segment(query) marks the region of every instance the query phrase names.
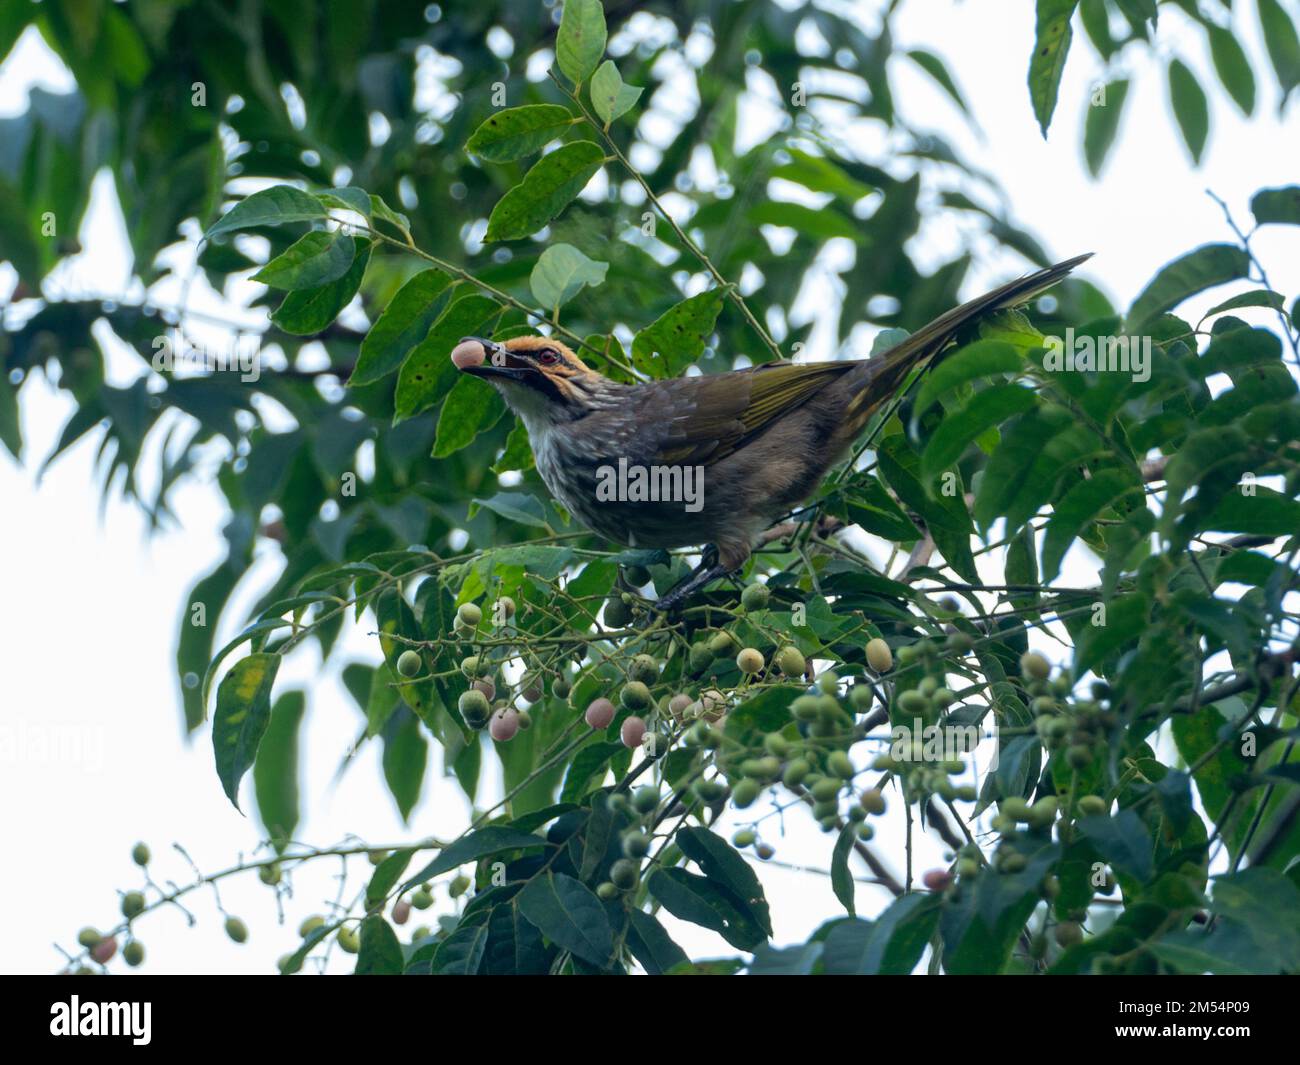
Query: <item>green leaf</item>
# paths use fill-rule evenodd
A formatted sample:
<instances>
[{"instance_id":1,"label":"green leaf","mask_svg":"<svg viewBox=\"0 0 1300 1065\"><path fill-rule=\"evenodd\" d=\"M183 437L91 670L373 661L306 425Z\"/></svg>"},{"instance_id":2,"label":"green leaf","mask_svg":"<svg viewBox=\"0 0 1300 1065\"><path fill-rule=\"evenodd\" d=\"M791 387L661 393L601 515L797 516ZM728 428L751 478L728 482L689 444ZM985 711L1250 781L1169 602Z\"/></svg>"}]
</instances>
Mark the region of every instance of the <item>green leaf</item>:
<instances>
[{"instance_id":1,"label":"green leaf","mask_svg":"<svg viewBox=\"0 0 1300 1065\"><path fill-rule=\"evenodd\" d=\"M526 238L552 221L583 189L604 163L604 151L592 141L581 140L565 144L542 158L529 170L521 183L507 192L492 210L484 239L488 242Z\"/></svg>"},{"instance_id":2,"label":"green leaf","mask_svg":"<svg viewBox=\"0 0 1300 1065\"><path fill-rule=\"evenodd\" d=\"M1282 309L1285 299L1281 294L1265 289L1261 289L1238 294L1214 306L1203 316L1203 320L1226 311L1248 307L1265 307L1277 310Z\"/></svg>"},{"instance_id":3,"label":"green leaf","mask_svg":"<svg viewBox=\"0 0 1300 1065\"><path fill-rule=\"evenodd\" d=\"M921 476L924 481L930 481L952 466L975 439L989 429L1000 425L1014 415L1023 413L1035 405L1036 394L1033 390L1015 385L996 385L978 392L960 410L950 411L927 442L921 460Z\"/></svg>"},{"instance_id":4,"label":"green leaf","mask_svg":"<svg viewBox=\"0 0 1300 1065\"><path fill-rule=\"evenodd\" d=\"M578 957L602 968L610 962L613 949L613 934L604 908L594 893L579 881L565 874L548 871L529 882L518 895L519 911L549 940Z\"/></svg>"},{"instance_id":5,"label":"green leaf","mask_svg":"<svg viewBox=\"0 0 1300 1065\"><path fill-rule=\"evenodd\" d=\"M695 862L710 880L727 888L747 909L755 921L769 937L772 933L770 914L761 884L749 863L724 839L702 827L687 826L679 830L675 837L675 841L687 858Z\"/></svg>"},{"instance_id":6,"label":"green leaf","mask_svg":"<svg viewBox=\"0 0 1300 1065\"><path fill-rule=\"evenodd\" d=\"M632 346L632 357L635 367L657 378L676 376L702 356L707 339L713 332L725 295L725 289L715 288L690 297L671 308L650 325L636 334Z\"/></svg>"},{"instance_id":7,"label":"green leaf","mask_svg":"<svg viewBox=\"0 0 1300 1065\"><path fill-rule=\"evenodd\" d=\"M845 515L849 521L860 526L863 530L896 542L905 542L921 539L920 531L896 503L876 476L870 475L855 479L844 500Z\"/></svg>"},{"instance_id":8,"label":"green leaf","mask_svg":"<svg viewBox=\"0 0 1300 1065\"><path fill-rule=\"evenodd\" d=\"M857 836L858 826L849 822L841 831L833 849L831 867L831 883L833 892L850 916L855 915L855 884L848 865L848 859Z\"/></svg>"},{"instance_id":9,"label":"green leaf","mask_svg":"<svg viewBox=\"0 0 1300 1065\"><path fill-rule=\"evenodd\" d=\"M326 207L342 209L352 211L369 220L373 212L371 196L364 190L357 187L335 187L319 192L318 197Z\"/></svg>"},{"instance_id":10,"label":"green leaf","mask_svg":"<svg viewBox=\"0 0 1300 1065\"><path fill-rule=\"evenodd\" d=\"M643 92L643 88L625 84L613 60L606 60L595 72L592 78L590 89L592 106L607 128L614 121L629 111L637 102Z\"/></svg>"},{"instance_id":11,"label":"green leaf","mask_svg":"<svg viewBox=\"0 0 1300 1065\"><path fill-rule=\"evenodd\" d=\"M1266 48L1282 89L1284 105L1291 90L1300 84L1300 40L1295 25L1278 0L1257 0L1258 15Z\"/></svg>"},{"instance_id":12,"label":"green leaf","mask_svg":"<svg viewBox=\"0 0 1300 1065\"><path fill-rule=\"evenodd\" d=\"M223 233L262 226L294 222L323 220L327 218L326 209L316 197L289 185L279 185L252 194L241 201L210 227L204 237L208 240Z\"/></svg>"},{"instance_id":13,"label":"green leaf","mask_svg":"<svg viewBox=\"0 0 1300 1065\"><path fill-rule=\"evenodd\" d=\"M367 907L374 907L383 903L406 870L414 853L413 849L405 848L393 852L377 866L367 886L365 895Z\"/></svg>"},{"instance_id":14,"label":"green leaf","mask_svg":"<svg viewBox=\"0 0 1300 1065\"><path fill-rule=\"evenodd\" d=\"M1085 672L1097 666L1111 653L1121 648L1134 645L1148 624L1148 601L1141 593L1118 597L1106 604L1105 624L1090 623L1076 638L1075 653L1075 675L1081 677Z\"/></svg>"},{"instance_id":15,"label":"green leaf","mask_svg":"<svg viewBox=\"0 0 1300 1065\"><path fill-rule=\"evenodd\" d=\"M1091 175L1097 177L1114 142L1118 129L1129 87L1129 79L1118 79L1103 85L1101 103L1091 99L1085 118L1084 145L1085 160Z\"/></svg>"},{"instance_id":16,"label":"green leaf","mask_svg":"<svg viewBox=\"0 0 1300 1065\"><path fill-rule=\"evenodd\" d=\"M407 821L421 794L428 758L428 743L420 729L419 720L413 712L404 705L398 705L387 720L381 732L384 747L382 765L385 782L396 803L403 822Z\"/></svg>"},{"instance_id":17,"label":"green leaf","mask_svg":"<svg viewBox=\"0 0 1300 1065\"><path fill-rule=\"evenodd\" d=\"M451 278L441 270L429 269L413 275L394 296L362 341L356 366L348 383L353 386L373 383L399 367L408 354L424 337L437 316L437 298L451 282Z\"/></svg>"},{"instance_id":18,"label":"green leaf","mask_svg":"<svg viewBox=\"0 0 1300 1065\"><path fill-rule=\"evenodd\" d=\"M910 49L905 54L939 85L957 105L963 113L970 114L970 109L942 59L933 53L922 49Z\"/></svg>"},{"instance_id":19,"label":"green leaf","mask_svg":"<svg viewBox=\"0 0 1300 1065\"><path fill-rule=\"evenodd\" d=\"M885 435L877 453L882 476L904 504L920 515L944 558L965 580L978 580L969 541L973 531L971 520L960 486L954 494L931 493L919 478L919 457L908 447L903 433Z\"/></svg>"},{"instance_id":20,"label":"green leaf","mask_svg":"<svg viewBox=\"0 0 1300 1065\"><path fill-rule=\"evenodd\" d=\"M443 848L439 855L402 885L403 892L472 861L476 861L487 856L504 852L546 846L544 838L507 826L491 825L471 832Z\"/></svg>"},{"instance_id":21,"label":"green leaf","mask_svg":"<svg viewBox=\"0 0 1300 1065\"><path fill-rule=\"evenodd\" d=\"M251 280L258 281L271 287L288 290L298 290L315 288L340 278L349 271L354 258L355 245L352 237L340 231L313 230L305 235L252 276Z\"/></svg>"},{"instance_id":22,"label":"green leaf","mask_svg":"<svg viewBox=\"0 0 1300 1065\"><path fill-rule=\"evenodd\" d=\"M1251 199L1251 210L1258 224L1283 224L1300 225L1300 186L1292 186L1260 190Z\"/></svg>"},{"instance_id":23,"label":"green leaf","mask_svg":"<svg viewBox=\"0 0 1300 1065\"><path fill-rule=\"evenodd\" d=\"M1081 818L1076 823L1079 830L1092 844L1100 856L1117 870L1133 876L1141 882L1149 880L1154 873L1153 843L1149 832L1138 813L1131 809L1122 809L1113 817L1102 815Z\"/></svg>"},{"instance_id":24,"label":"green leaf","mask_svg":"<svg viewBox=\"0 0 1300 1065\"><path fill-rule=\"evenodd\" d=\"M1159 315L1171 310L1188 298L1208 288L1247 277L1249 269L1248 255L1238 246L1227 244L1206 244L1165 265L1136 299L1127 316L1127 323L1132 328L1140 327Z\"/></svg>"},{"instance_id":25,"label":"green leaf","mask_svg":"<svg viewBox=\"0 0 1300 1065\"><path fill-rule=\"evenodd\" d=\"M672 939L659 921L652 915L634 908L629 911L629 926L627 934L627 944L633 955L649 975L660 975L678 965L690 963L687 955Z\"/></svg>"},{"instance_id":26,"label":"green leaf","mask_svg":"<svg viewBox=\"0 0 1300 1065\"><path fill-rule=\"evenodd\" d=\"M300 691L288 691L277 698L271 709L269 724L258 748L253 767L253 774L258 817L268 837L280 848L290 839L299 822L298 751L298 735L306 704L305 694Z\"/></svg>"},{"instance_id":27,"label":"green leaf","mask_svg":"<svg viewBox=\"0 0 1300 1065\"><path fill-rule=\"evenodd\" d=\"M290 292L271 316L272 322L284 332L299 336L308 336L321 332L330 325L352 300L358 291L370 260L372 245L369 240L356 240L356 250L350 267L343 276L318 287Z\"/></svg>"},{"instance_id":28,"label":"green leaf","mask_svg":"<svg viewBox=\"0 0 1300 1065\"><path fill-rule=\"evenodd\" d=\"M1132 495L1139 504L1142 496L1142 487L1129 469L1103 469L1072 486L1061 499L1054 504L1052 516L1047 525L1042 547L1042 579L1049 583L1059 574L1061 561L1073 540L1106 509L1113 507Z\"/></svg>"},{"instance_id":29,"label":"green leaf","mask_svg":"<svg viewBox=\"0 0 1300 1065\"><path fill-rule=\"evenodd\" d=\"M481 433L491 429L505 412L505 404L498 391L487 382L468 375L460 375L444 403L438 418L436 438L432 454L436 458L443 458L468 445Z\"/></svg>"},{"instance_id":30,"label":"green leaf","mask_svg":"<svg viewBox=\"0 0 1300 1065\"><path fill-rule=\"evenodd\" d=\"M568 769L560 796L560 802L580 802L590 790L598 786L605 777L610 760L626 749L618 742L595 742L581 748L574 757Z\"/></svg>"},{"instance_id":31,"label":"green leaf","mask_svg":"<svg viewBox=\"0 0 1300 1065\"><path fill-rule=\"evenodd\" d=\"M548 104L537 104L504 109L493 114L482 123L466 143L465 150L487 161L500 163L513 161L536 153L574 124L576 118L563 106Z\"/></svg>"},{"instance_id":32,"label":"green leaf","mask_svg":"<svg viewBox=\"0 0 1300 1065\"><path fill-rule=\"evenodd\" d=\"M484 507L509 520L533 527L545 529L547 525L543 508L539 500L531 494L518 492L500 492L487 499L473 499L472 505Z\"/></svg>"},{"instance_id":33,"label":"green leaf","mask_svg":"<svg viewBox=\"0 0 1300 1065\"><path fill-rule=\"evenodd\" d=\"M1255 101L1255 79L1249 62L1243 49L1231 31L1206 21L1204 25L1208 37L1212 60L1221 83L1244 114L1248 116L1253 113Z\"/></svg>"},{"instance_id":34,"label":"green leaf","mask_svg":"<svg viewBox=\"0 0 1300 1065\"><path fill-rule=\"evenodd\" d=\"M1006 341L980 340L967 345L948 355L923 378L914 403L914 418L919 419L940 397L964 384L979 379L997 375L1017 373L1025 367L1024 359L1014 346Z\"/></svg>"},{"instance_id":35,"label":"green leaf","mask_svg":"<svg viewBox=\"0 0 1300 1065\"><path fill-rule=\"evenodd\" d=\"M450 359L450 353L462 337L487 332L486 325L501 310L494 300L472 292L461 297L450 304L429 330L425 338L414 347L402 362L395 393L395 422L410 418L435 405L449 393L461 375Z\"/></svg>"},{"instance_id":36,"label":"green leaf","mask_svg":"<svg viewBox=\"0 0 1300 1065\"><path fill-rule=\"evenodd\" d=\"M1252 487L1253 494L1234 492L1226 496L1200 524L1205 530L1271 536L1289 536L1300 530L1300 501L1261 485L1256 485Z\"/></svg>"},{"instance_id":37,"label":"green leaf","mask_svg":"<svg viewBox=\"0 0 1300 1065\"><path fill-rule=\"evenodd\" d=\"M469 918L463 919L439 947L433 961L432 970L442 975L475 975L480 969L490 937L490 914L476 914Z\"/></svg>"},{"instance_id":38,"label":"green leaf","mask_svg":"<svg viewBox=\"0 0 1300 1065\"><path fill-rule=\"evenodd\" d=\"M21 460L21 424L17 399L17 388L9 379L7 372L0 372L0 440L15 458Z\"/></svg>"},{"instance_id":39,"label":"green leaf","mask_svg":"<svg viewBox=\"0 0 1300 1065\"><path fill-rule=\"evenodd\" d=\"M1209 123L1209 111L1207 98L1194 74L1181 60L1173 58L1168 66L1168 83L1171 105L1183 139L1195 164L1199 165L1208 135Z\"/></svg>"},{"instance_id":40,"label":"green leaf","mask_svg":"<svg viewBox=\"0 0 1300 1065\"><path fill-rule=\"evenodd\" d=\"M279 654L251 653L234 664L219 685L213 723L213 743L217 772L229 801L238 809L238 786L244 774L252 765L270 719L270 695L280 660Z\"/></svg>"},{"instance_id":41,"label":"green leaf","mask_svg":"<svg viewBox=\"0 0 1300 1065\"><path fill-rule=\"evenodd\" d=\"M511 429L501 456L494 464L492 470L497 474L513 470L526 471L534 468L534 458L526 427L522 421L516 421Z\"/></svg>"},{"instance_id":42,"label":"green leaf","mask_svg":"<svg viewBox=\"0 0 1300 1065\"><path fill-rule=\"evenodd\" d=\"M896 898L875 921L854 920L841 922L832 927L826 939L823 960L827 975L909 975L919 961L933 933L941 912L941 899L935 895L916 893Z\"/></svg>"},{"instance_id":43,"label":"green leaf","mask_svg":"<svg viewBox=\"0 0 1300 1065\"><path fill-rule=\"evenodd\" d=\"M1042 133L1045 138L1056 105L1060 82L1072 39L1071 19L1078 0L1037 0L1035 42L1029 69L1028 80L1031 102Z\"/></svg>"},{"instance_id":44,"label":"green leaf","mask_svg":"<svg viewBox=\"0 0 1300 1065\"><path fill-rule=\"evenodd\" d=\"M393 930L383 918L377 915L370 915L362 921L360 929L360 943L355 970L356 975L400 975L403 967L403 955L401 946Z\"/></svg>"},{"instance_id":45,"label":"green leaf","mask_svg":"<svg viewBox=\"0 0 1300 1065\"><path fill-rule=\"evenodd\" d=\"M535 299L540 306L553 311L574 297L585 286L597 286L604 282L610 264L590 259L575 247L566 243L559 243L545 249L532 270L530 277L530 286Z\"/></svg>"},{"instance_id":46,"label":"green leaf","mask_svg":"<svg viewBox=\"0 0 1300 1065\"><path fill-rule=\"evenodd\" d=\"M678 918L716 931L732 945L745 950L752 950L765 940L765 931L754 922L748 911L730 891L709 879L678 868L654 870L647 882L648 890L668 911Z\"/></svg>"},{"instance_id":47,"label":"green leaf","mask_svg":"<svg viewBox=\"0 0 1300 1065\"><path fill-rule=\"evenodd\" d=\"M579 85L593 73L605 51L607 36L606 24L601 0L565 0L556 42L556 57L560 69L575 85Z\"/></svg>"}]
</instances>

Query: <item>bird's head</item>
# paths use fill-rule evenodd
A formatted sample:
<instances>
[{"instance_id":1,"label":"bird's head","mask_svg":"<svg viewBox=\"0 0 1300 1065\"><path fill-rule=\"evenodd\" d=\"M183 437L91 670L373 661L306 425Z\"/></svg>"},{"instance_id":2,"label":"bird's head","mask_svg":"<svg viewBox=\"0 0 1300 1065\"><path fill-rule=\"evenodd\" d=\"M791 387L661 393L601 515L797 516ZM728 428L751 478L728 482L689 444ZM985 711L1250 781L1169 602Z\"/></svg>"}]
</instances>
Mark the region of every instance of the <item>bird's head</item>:
<instances>
[{"instance_id":1,"label":"bird's head","mask_svg":"<svg viewBox=\"0 0 1300 1065\"><path fill-rule=\"evenodd\" d=\"M464 337L451 353L452 360L459 370L489 381L499 389L509 406L529 424L535 420L553 423L582 417L593 408L593 397L604 390L607 380L584 364L566 344L552 337L529 335L498 342L478 337Z\"/></svg>"}]
</instances>

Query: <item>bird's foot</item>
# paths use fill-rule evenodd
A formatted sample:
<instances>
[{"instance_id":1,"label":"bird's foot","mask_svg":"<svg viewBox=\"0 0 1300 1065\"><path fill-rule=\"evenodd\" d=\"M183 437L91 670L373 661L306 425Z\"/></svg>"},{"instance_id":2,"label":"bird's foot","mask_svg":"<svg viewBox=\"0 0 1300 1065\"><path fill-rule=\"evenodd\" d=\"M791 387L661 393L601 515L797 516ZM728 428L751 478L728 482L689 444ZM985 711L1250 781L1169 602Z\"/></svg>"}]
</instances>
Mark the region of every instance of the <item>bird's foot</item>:
<instances>
[{"instance_id":1,"label":"bird's foot","mask_svg":"<svg viewBox=\"0 0 1300 1065\"><path fill-rule=\"evenodd\" d=\"M713 545L708 545L703 552L700 563L690 575L682 580L652 605L651 610L656 613L670 613L676 609L695 592L714 580L724 576L729 572L728 568L719 563L717 548Z\"/></svg>"}]
</instances>

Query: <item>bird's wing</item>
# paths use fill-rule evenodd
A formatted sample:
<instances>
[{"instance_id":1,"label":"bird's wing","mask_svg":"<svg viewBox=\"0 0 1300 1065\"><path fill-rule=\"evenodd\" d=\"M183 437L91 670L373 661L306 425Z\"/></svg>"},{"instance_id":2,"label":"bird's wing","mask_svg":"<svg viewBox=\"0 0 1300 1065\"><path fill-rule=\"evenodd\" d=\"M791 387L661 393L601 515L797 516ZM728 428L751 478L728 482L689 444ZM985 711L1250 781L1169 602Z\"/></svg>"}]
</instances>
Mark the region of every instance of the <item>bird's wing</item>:
<instances>
[{"instance_id":1,"label":"bird's wing","mask_svg":"<svg viewBox=\"0 0 1300 1065\"><path fill-rule=\"evenodd\" d=\"M662 428L653 460L661 464L715 462L727 456L769 425L776 418L798 406L855 365L852 361L800 364L770 364L753 369L660 382L647 390L645 416L661 420Z\"/></svg>"}]
</instances>

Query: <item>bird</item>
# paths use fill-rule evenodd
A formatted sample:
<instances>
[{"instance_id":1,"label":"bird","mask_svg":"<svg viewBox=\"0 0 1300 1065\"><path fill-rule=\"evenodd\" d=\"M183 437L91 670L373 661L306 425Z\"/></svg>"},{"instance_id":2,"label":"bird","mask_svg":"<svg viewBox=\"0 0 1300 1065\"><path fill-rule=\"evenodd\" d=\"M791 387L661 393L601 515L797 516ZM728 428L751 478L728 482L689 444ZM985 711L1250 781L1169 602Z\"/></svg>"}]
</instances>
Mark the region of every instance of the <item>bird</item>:
<instances>
[{"instance_id":1,"label":"bird","mask_svg":"<svg viewBox=\"0 0 1300 1065\"><path fill-rule=\"evenodd\" d=\"M450 354L456 369L492 383L525 426L539 474L553 496L586 527L609 540L634 548L703 548L695 570L654 603L655 611L670 612L701 588L742 568L763 531L809 498L830 469L843 458L873 415L900 389L913 370L941 359L965 328L994 312L1017 307L1050 288L1090 256L1090 252L1028 274L948 311L881 354L868 359L792 363L785 360L727 372L630 383L617 382L588 367L570 347L555 336L532 334L497 342L481 337L463 337Z\"/></svg>"}]
</instances>

